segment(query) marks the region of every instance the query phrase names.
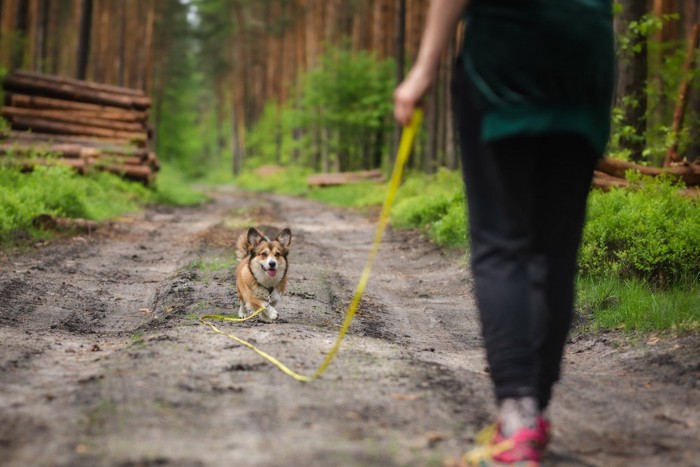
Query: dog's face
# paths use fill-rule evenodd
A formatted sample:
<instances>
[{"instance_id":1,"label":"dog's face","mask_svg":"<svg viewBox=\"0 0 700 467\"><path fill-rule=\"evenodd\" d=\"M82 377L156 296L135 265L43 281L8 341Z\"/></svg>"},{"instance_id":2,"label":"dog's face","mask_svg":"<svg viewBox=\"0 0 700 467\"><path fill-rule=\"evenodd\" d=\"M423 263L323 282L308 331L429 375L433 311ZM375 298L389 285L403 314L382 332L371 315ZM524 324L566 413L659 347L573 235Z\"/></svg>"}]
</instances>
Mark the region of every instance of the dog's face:
<instances>
[{"instance_id":1,"label":"dog's face","mask_svg":"<svg viewBox=\"0 0 700 467\"><path fill-rule=\"evenodd\" d=\"M248 243L248 251L251 256L250 265L253 272L256 277L262 275L271 278L284 277L287 267L287 257L291 240L291 231L287 229L282 230L273 241L254 228L250 228L247 235Z\"/></svg>"}]
</instances>

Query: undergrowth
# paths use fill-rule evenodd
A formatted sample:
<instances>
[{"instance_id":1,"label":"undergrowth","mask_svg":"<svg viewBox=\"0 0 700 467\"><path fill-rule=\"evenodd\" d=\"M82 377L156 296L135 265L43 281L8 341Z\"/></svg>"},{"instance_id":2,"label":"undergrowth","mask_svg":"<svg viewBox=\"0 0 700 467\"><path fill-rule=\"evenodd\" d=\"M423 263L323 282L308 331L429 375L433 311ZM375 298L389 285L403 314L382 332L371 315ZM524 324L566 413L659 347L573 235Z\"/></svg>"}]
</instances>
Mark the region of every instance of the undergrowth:
<instances>
[{"instance_id":1,"label":"undergrowth","mask_svg":"<svg viewBox=\"0 0 700 467\"><path fill-rule=\"evenodd\" d=\"M636 188L614 190L609 193L593 191L589 199L587 223L584 232L580 254L581 275L578 281L577 315L582 318L585 329L597 331L608 329L623 329L630 332L667 331L697 331L700 321L700 232L700 202L678 195L678 186L667 179L649 179L630 173L628 177ZM410 174L399 189L391 215L392 225L397 228L420 229L440 246L466 248L468 244L464 190L459 172L441 171L434 175ZM250 189L251 180L257 189L305 196L331 204L345 206L369 206L382 204L386 192L387 184L365 184L311 189L303 184L304 178L291 181L288 169L281 169L267 182L250 176L236 180L243 188ZM295 175L303 172L296 168Z\"/></svg>"},{"instance_id":2,"label":"undergrowth","mask_svg":"<svg viewBox=\"0 0 700 467\"><path fill-rule=\"evenodd\" d=\"M0 165L0 246L8 246L28 240L48 238L51 234L35 227L32 223L36 217L43 214L59 217L104 220L126 213L136 211L151 203L178 205L188 205L202 202L205 197L189 188L189 184L176 172L165 167L158 176L155 186L149 188L140 183L125 180L114 174L96 171L83 176L66 167L56 166L37 166L33 171L26 173L11 165Z\"/></svg>"}]
</instances>

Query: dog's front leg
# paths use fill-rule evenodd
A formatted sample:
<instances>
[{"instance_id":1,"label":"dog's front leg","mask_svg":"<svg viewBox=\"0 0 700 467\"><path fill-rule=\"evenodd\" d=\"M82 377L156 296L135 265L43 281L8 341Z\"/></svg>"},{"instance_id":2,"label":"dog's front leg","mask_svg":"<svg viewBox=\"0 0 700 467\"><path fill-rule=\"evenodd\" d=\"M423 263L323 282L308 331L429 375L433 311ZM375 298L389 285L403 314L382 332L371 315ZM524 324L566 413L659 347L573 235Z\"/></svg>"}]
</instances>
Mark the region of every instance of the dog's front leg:
<instances>
[{"instance_id":1,"label":"dog's front leg","mask_svg":"<svg viewBox=\"0 0 700 467\"><path fill-rule=\"evenodd\" d=\"M262 314L264 319L271 321L277 319L278 315L278 313L276 309L270 304Z\"/></svg>"},{"instance_id":2,"label":"dog's front leg","mask_svg":"<svg viewBox=\"0 0 700 467\"><path fill-rule=\"evenodd\" d=\"M272 292L270 295L270 302L268 302L272 305L277 305L277 304L281 298L281 294L275 289L274 288Z\"/></svg>"}]
</instances>

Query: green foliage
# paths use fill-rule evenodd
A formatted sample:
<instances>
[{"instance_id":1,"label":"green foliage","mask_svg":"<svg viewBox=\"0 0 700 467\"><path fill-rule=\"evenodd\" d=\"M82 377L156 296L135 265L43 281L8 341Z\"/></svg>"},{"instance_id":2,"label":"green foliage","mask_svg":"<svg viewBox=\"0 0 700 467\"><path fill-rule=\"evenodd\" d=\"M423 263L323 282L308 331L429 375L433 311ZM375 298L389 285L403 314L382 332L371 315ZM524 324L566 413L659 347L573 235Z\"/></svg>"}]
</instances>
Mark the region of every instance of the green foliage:
<instances>
[{"instance_id":1,"label":"green foliage","mask_svg":"<svg viewBox=\"0 0 700 467\"><path fill-rule=\"evenodd\" d=\"M214 110L216 101L212 94L212 86L208 84L200 68L201 53L193 25L187 18L190 7L183 2L165 2L159 21L168 27L156 27L157 34L158 50L165 50L162 76L156 76L160 91L154 96L152 116L156 125L156 151L160 159L166 163L177 166L178 170L190 177L202 176L209 168L209 158L213 150L211 141L215 139L212 135L217 128Z\"/></svg>"},{"instance_id":2,"label":"green foliage","mask_svg":"<svg viewBox=\"0 0 700 467\"><path fill-rule=\"evenodd\" d=\"M152 196L147 189L138 183L125 181L114 175L106 173L95 173L88 176L80 176L69 168L54 166L46 167L38 166L30 173L22 173L16 168L0 166L0 237L6 240L10 240L17 235L21 236L25 233L37 233L32 226L33 219L40 214L48 214L60 217L71 217L101 220L126 212L138 209L140 200L148 199Z\"/></svg>"},{"instance_id":3,"label":"green foliage","mask_svg":"<svg viewBox=\"0 0 700 467\"><path fill-rule=\"evenodd\" d=\"M308 169L293 167L289 167L284 169L275 170L270 173L263 175L254 171L246 171L236 178L236 185L244 189L251 191L281 193L292 195L302 195L306 193L307 189L306 178L312 172Z\"/></svg>"},{"instance_id":4,"label":"green foliage","mask_svg":"<svg viewBox=\"0 0 700 467\"><path fill-rule=\"evenodd\" d=\"M391 60L380 61L371 53L364 51L351 51L341 46L328 48L317 67L307 72L300 80L300 91L285 107L271 102L266 105L262 115L253 128L247 135L246 143L248 155L246 167L250 168L266 164L297 165L322 170L322 153L327 155L326 167L350 170L381 166L381 154L386 154L386 145L393 124L391 118L394 64Z\"/></svg>"},{"instance_id":5,"label":"green foliage","mask_svg":"<svg viewBox=\"0 0 700 467\"><path fill-rule=\"evenodd\" d=\"M392 223L398 228L420 228L425 229L429 236L439 244L447 246L455 246L466 245L467 240L466 219L466 211L463 184L459 173L441 169L435 175L413 174L398 191L396 203L391 214Z\"/></svg>"},{"instance_id":6,"label":"green foliage","mask_svg":"<svg viewBox=\"0 0 700 467\"><path fill-rule=\"evenodd\" d=\"M700 116L693 108L687 111L684 127L679 135L674 134L671 125L678 97L679 86L684 77L684 63L686 55L686 46L685 41L660 42L652 37L669 23L680 20L680 15L676 13L657 16L650 13L638 20L629 22L625 31L617 36L618 42L617 52L620 62L629 61L632 57L641 53L646 53L648 66L646 86L631 94L621 96L612 112L612 132L608 154L627 161L631 153L626 146L635 145L645 146L642 155L645 160L654 165L659 165L671 144L678 138L679 152L682 155L693 142L693 135L689 129L700 126ZM639 107L641 94L645 97L647 106L644 112L647 124L644 131L638 131L632 122L624 120L629 111ZM696 66L687 77L693 88L700 86L700 71Z\"/></svg>"},{"instance_id":7,"label":"green foliage","mask_svg":"<svg viewBox=\"0 0 700 467\"><path fill-rule=\"evenodd\" d=\"M583 277L578 280L578 290L576 308L579 315L584 321L584 327L594 331L620 329L630 332L639 331L643 332L663 330L678 332L698 330L700 325L700 284L696 279L664 290L659 290L637 279L623 279L608 275L601 277Z\"/></svg>"},{"instance_id":8,"label":"green foliage","mask_svg":"<svg viewBox=\"0 0 700 467\"><path fill-rule=\"evenodd\" d=\"M127 181L113 174L96 171L82 177L70 168L58 166L37 166L32 172L24 173L14 166L0 164L0 243L5 244L32 237L42 237L47 234L35 229L31 223L39 214L47 214L58 217L80 218L102 220L138 210L148 203L158 203L180 205L198 204L206 199L204 195L193 190L185 176L173 167L165 166L161 169L154 188L147 188L140 183Z\"/></svg>"},{"instance_id":9,"label":"green foliage","mask_svg":"<svg viewBox=\"0 0 700 467\"><path fill-rule=\"evenodd\" d=\"M666 178L647 180L631 173L628 177L639 189L618 189L609 193L593 192L589 200L588 219L584 232L579 263L583 274L603 276L611 273L623 278L637 277L661 285L667 285L692 277L700 276L700 230L700 207L697 202L678 195L678 187Z\"/></svg>"},{"instance_id":10,"label":"green foliage","mask_svg":"<svg viewBox=\"0 0 700 467\"><path fill-rule=\"evenodd\" d=\"M318 188L310 188L307 194L309 198L324 202L331 205L349 207L360 207L377 206L382 205L386 195L387 185L367 182L365 183L360 183Z\"/></svg>"},{"instance_id":11,"label":"green foliage","mask_svg":"<svg viewBox=\"0 0 700 467\"><path fill-rule=\"evenodd\" d=\"M206 195L199 191L192 188L192 180L174 166L167 164L162 166L157 176L154 189L151 200L155 203L178 206L189 206L201 204L208 199Z\"/></svg>"}]
</instances>

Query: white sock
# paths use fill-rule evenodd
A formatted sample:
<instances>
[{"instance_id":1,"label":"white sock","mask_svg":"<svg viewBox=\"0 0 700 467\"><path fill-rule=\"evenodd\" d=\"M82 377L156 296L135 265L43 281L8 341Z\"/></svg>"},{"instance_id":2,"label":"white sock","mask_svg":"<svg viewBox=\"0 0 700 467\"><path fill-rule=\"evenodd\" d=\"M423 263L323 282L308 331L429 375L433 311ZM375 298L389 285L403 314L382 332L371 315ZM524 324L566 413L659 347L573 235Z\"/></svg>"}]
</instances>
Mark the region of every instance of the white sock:
<instances>
[{"instance_id":1,"label":"white sock","mask_svg":"<svg viewBox=\"0 0 700 467\"><path fill-rule=\"evenodd\" d=\"M538 403L535 397L520 397L518 398L506 398L500 401L499 406L499 414L498 418L501 424L501 432L506 437L510 437L522 428L535 428L538 414Z\"/></svg>"}]
</instances>

